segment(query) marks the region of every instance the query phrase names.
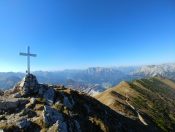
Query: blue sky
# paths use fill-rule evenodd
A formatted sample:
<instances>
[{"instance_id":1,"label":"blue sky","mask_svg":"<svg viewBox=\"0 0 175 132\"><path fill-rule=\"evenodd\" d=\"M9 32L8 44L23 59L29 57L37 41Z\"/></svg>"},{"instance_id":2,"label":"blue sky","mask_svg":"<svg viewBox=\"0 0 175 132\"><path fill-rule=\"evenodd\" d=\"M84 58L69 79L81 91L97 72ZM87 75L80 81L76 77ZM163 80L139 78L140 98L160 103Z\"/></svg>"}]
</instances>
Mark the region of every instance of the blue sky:
<instances>
[{"instance_id":1,"label":"blue sky","mask_svg":"<svg viewBox=\"0 0 175 132\"><path fill-rule=\"evenodd\" d=\"M113 66L130 65L153 64L175 62L175 0L0 0L0 71L25 71L26 67L26 58L18 56L20 51L26 51L26 47L30 44L32 52L39 54L37 58L32 58L32 70L50 70L73 69L79 69L95 66L104 66L108 67Z\"/></svg>"}]
</instances>

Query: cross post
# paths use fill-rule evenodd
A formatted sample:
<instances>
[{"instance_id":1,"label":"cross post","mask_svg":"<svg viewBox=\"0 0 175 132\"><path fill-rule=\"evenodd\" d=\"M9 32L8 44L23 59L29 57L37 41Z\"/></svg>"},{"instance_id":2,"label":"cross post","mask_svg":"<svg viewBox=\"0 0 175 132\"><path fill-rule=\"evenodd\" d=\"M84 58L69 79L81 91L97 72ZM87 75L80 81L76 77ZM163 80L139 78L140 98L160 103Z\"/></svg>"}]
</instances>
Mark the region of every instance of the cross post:
<instances>
[{"instance_id":1,"label":"cross post","mask_svg":"<svg viewBox=\"0 0 175 132\"><path fill-rule=\"evenodd\" d=\"M30 57L36 57L38 55L34 54L31 54L30 51L30 47L28 45L27 49L27 53L20 53L21 56L27 56L27 73L30 74Z\"/></svg>"}]
</instances>

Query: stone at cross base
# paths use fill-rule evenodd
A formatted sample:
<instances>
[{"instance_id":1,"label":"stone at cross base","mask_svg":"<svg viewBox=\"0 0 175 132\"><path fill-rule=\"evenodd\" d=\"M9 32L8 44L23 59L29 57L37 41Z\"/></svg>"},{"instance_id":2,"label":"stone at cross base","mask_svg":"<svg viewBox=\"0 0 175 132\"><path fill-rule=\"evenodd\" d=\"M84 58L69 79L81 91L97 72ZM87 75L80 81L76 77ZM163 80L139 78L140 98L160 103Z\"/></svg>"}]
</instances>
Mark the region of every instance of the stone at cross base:
<instances>
[{"instance_id":1,"label":"stone at cross base","mask_svg":"<svg viewBox=\"0 0 175 132\"><path fill-rule=\"evenodd\" d=\"M32 74L27 74L23 79L23 80L16 85L10 93L11 94L13 94L13 97L17 98L26 97L41 97L45 99L46 99L46 103L49 104L53 104L54 102L55 95L55 91L52 86L51 86L44 84L39 84L37 80L36 76L35 76Z\"/></svg>"},{"instance_id":2,"label":"stone at cross base","mask_svg":"<svg viewBox=\"0 0 175 132\"><path fill-rule=\"evenodd\" d=\"M39 86L36 76L35 76L32 74L27 74L19 84L19 88L21 92L21 95L24 96L38 93L39 89Z\"/></svg>"}]
</instances>

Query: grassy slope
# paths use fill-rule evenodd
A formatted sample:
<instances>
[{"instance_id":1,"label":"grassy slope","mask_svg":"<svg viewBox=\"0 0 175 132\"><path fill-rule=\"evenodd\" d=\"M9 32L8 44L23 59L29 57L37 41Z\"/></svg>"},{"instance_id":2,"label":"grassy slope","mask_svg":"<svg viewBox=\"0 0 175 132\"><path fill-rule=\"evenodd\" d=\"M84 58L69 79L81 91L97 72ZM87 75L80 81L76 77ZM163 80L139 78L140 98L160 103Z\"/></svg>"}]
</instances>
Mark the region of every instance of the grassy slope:
<instances>
[{"instance_id":1,"label":"grassy slope","mask_svg":"<svg viewBox=\"0 0 175 132\"><path fill-rule=\"evenodd\" d=\"M174 81L163 78L149 78L151 79L146 79L136 80L130 83L124 82L121 83L117 86L108 90L101 94L96 97L98 100L112 108L114 110L126 116L137 120L137 116L135 112L126 104L126 97L129 97L129 101L142 115L148 123L150 125L156 124L156 125L164 131L171 131L175 130L175 83Z\"/></svg>"}]
</instances>

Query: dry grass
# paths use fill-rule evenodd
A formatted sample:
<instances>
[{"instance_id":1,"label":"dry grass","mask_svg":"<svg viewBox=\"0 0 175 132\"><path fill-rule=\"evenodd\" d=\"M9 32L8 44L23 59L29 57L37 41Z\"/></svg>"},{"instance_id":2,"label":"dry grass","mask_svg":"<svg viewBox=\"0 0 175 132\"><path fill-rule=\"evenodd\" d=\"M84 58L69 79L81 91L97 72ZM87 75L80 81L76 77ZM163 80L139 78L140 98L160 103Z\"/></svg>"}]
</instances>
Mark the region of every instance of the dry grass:
<instances>
[{"instance_id":1,"label":"dry grass","mask_svg":"<svg viewBox=\"0 0 175 132\"><path fill-rule=\"evenodd\" d=\"M148 116L152 118L154 123L164 131L171 131L173 128L174 123L175 125L175 113L173 109L171 108L175 108L175 103L173 103L173 102L175 98L173 95L175 94L175 82L172 82L174 81L163 78L153 78L149 79L146 79L136 80L131 83L123 82L121 83L117 86L106 91L101 94L96 96L95 98L97 99L104 104L105 104L117 112L125 114L128 116L133 116L133 114L127 112L130 111L126 106L125 99L119 96L123 96L129 98L129 102L137 109ZM112 94L116 92L118 94Z\"/></svg>"}]
</instances>

